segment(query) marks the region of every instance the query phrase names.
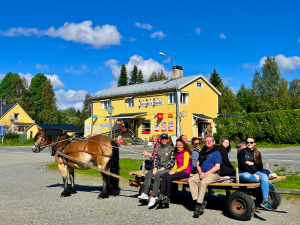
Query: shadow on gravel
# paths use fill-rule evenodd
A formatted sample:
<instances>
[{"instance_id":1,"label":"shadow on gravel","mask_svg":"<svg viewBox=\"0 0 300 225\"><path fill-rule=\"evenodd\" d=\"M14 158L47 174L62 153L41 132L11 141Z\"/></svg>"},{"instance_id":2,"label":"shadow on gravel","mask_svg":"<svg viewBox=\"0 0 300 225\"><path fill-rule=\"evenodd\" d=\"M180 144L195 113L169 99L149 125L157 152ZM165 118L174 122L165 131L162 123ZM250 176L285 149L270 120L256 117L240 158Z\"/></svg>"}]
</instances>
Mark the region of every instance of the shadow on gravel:
<instances>
[{"instance_id":1,"label":"shadow on gravel","mask_svg":"<svg viewBox=\"0 0 300 225\"><path fill-rule=\"evenodd\" d=\"M90 186L80 185L76 184L76 188L78 192L98 192L102 190L102 186L96 187L98 186ZM62 184L59 183L55 184L47 186L46 187L50 188L55 187L59 187L63 188L65 186Z\"/></svg>"}]
</instances>

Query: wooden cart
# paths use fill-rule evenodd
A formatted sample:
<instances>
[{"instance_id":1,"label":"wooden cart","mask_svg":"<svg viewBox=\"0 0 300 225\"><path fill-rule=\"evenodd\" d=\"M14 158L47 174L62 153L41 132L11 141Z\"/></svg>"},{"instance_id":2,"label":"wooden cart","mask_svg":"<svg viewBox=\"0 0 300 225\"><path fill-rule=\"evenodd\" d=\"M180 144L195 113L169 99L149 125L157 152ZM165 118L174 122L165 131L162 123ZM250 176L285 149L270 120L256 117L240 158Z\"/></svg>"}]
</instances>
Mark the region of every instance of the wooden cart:
<instances>
[{"instance_id":1,"label":"wooden cart","mask_svg":"<svg viewBox=\"0 0 300 225\"><path fill-rule=\"evenodd\" d=\"M241 183L240 184L238 180L236 183L231 182L229 183L211 183L207 188L218 189L222 189L226 190L227 199L226 202L226 206L227 210L232 217L238 220L249 220L253 217L255 210L255 202L251 196L255 197L259 206L263 199L261 190L260 183ZM276 209L278 208L281 202L281 194L276 189L274 192L270 191L269 194L269 200L273 208ZM173 181L172 192L172 196L176 193L178 189L178 184L188 184L188 181ZM133 171L128 173L139 177L143 177L146 175L140 171ZM278 182L286 179L286 177L284 176L279 176L276 178L269 181L272 183ZM234 192L230 192L230 190L234 190Z\"/></svg>"}]
</instances>

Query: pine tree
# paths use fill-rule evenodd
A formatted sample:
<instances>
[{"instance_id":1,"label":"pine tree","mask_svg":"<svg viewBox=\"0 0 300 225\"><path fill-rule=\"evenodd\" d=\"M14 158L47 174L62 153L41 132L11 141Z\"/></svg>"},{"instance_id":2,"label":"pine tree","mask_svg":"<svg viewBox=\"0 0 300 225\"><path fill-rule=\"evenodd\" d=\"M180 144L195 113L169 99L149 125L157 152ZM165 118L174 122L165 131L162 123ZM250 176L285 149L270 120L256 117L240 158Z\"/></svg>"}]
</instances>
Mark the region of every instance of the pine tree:
<instances>
[{"instance_id":1,"label":"pine tree","mask_svg":"<svg viewBox=\"0 0 300 225\"><path fill-rule=\"evenodd\" d=\"M36 104L39 105L41 104L41 94L43 87L44 82L48 81L47 80L47 78L44 74L40 73L38 73L32 78L31 83L29 87L29 91L32 96L33 97Z\"/></svg>"},{"instance_id":2,"label":"pine tree","mask_svg":"<svg viewBox=\"0 0 300 225\"><path fill-rule=\"evenodd\" d=\"M139 82L137 82L138 76L138 70L136 65L134 65L134 67L131 73L131 75L129 85L135 84Z\"/></svg>"},{"instance_id":3,"label":"pine tree","mask_svg":"<svg viewBox=\"0 0 300 225\"><path fill-rule=\"evenodd\" d=\"M126 68L124 62L121 67L120 74L118 81L118 87L122 86L126 86L128 82L128 80Z\"/></svg>"},{"instance_id":4,"label":"pine tree","mask_svg":"<svg viewBox=\"0 0 300 225\"><path fill-rule=\"evenodd\" d=\"M300 109L300 80L299 78L295 78L290 82L289 89L289 94L292 102L291 104L291 108L294 109Z\"/></svg>"},{"instance_id":5,"label":"pine tree","mask_svg":"<svg viewBox=\"0 0 300 225\"><path fill-rule=\"evenodd\" d=\"M157 75L155 71L154 70L148 80L148 82L153 82L158 80Z\"/></svg>"},{"instance_id":6,"label":"pine tree","mask_svg":"<svg viewBox=\"0 0 300 225\"><path fill-rule=\"evenodd\" d=\"M85 120L89 118L91 115L91 102L90 100L92 96L88 93L85 95L85 99L83 103L83 108L80 115L80 123L78 127L82 130L84 130L84 124Z\"/></svg>"},{"instance_id":7,"label":"pine tree","mask_svg":"<svg viewBox=\"0 0 300 225\"><path fill-rule=\"evenodd\" d=\"M249 113L251 112L251 103L253 98L252 93L250 88L246 88L244 84L245 83L243 83L240 88L238 92L237 93L236 98L237 96L237 102L241 105L242 109Z\"/></svg>"},{"instance_id":8,"label":"pine tree","mask_svg":"<svg viewBox=\"0 0 300 225\"><path fill-rule=\"evenodd\" d=\"M138 72L137 81L137 83L144 83L144 80L142 71L141 68Z\"/></svg>"},{"instance_id":9,"label":"pine tree","mask_svg":"<svg viewBox=\"0 0 300 225\"><path fill-rule=\"evenodd\" d=\"M41 93L41 97L40 102L41 100L40 108L41 106L41 111L39 112L37 117L38 121L38 122L43 123L55 124L58 123L59 119L57 112L56 100L52 85L50 80L46 80L43 85L42 91Z\"/></svg>"},{"instance_id":10,"label":"pine tree","mask_svg":"<svg viewBox=\"0 0 300 225\"><path fill-rule=\"evenodd\" d=\"M165 75L163 70L160 71L162 72L158 72L157 79L157 81L163 80L167 80L168 79Z\"/></svg>"},{"instance_id":11,"label":"pine tree","mask_svg":"<svg viewBox=\"0 0 300 225\"><path fill-rule=\"evenodd\" d=\"M221 87L222 89L223 87L224 86L221 78L217 72L215 67L214 69L214 71L211 75L209 81L212 85L220 91Z\"/></svg>"},{"instance_id":12,"label":"pine tree","mask_svg":"<svg viewBox=\"0 0 300 225\"><path fill-rule=\"evenodd\" d=\"M20 76L16 73L12 73L11 72L7 73L5 77L1 80L0 87L0 98L3 99L6 97L9 97L10 95L11 86L13 77L18 77Z\"/></svg>"}]
</instances>

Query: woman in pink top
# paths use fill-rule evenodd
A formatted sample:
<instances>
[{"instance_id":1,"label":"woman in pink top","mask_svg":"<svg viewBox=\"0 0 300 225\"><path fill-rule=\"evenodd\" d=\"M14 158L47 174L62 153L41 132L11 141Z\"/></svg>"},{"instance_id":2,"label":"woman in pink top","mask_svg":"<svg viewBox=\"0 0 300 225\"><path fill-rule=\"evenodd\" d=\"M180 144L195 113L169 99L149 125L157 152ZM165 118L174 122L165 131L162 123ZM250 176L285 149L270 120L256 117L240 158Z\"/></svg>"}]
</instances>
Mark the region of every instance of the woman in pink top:
<instances>
[{"instance_id":1,"label":"woman in pink top","mask_svg":"<svg viewBox=\"0 0 300 225\"><path fill-rule=\"evenodd\" d=\"M179 179L189 178L191 171L191 150L185 142L181 139L177 139L176 142L176 147L174 148L175 164L172 170L162 176L160 195L158 199L158 202L165 203L170 203L170 199L172 187L172 181L176 179L181 180Z\"/></svg>"}]
</instances>

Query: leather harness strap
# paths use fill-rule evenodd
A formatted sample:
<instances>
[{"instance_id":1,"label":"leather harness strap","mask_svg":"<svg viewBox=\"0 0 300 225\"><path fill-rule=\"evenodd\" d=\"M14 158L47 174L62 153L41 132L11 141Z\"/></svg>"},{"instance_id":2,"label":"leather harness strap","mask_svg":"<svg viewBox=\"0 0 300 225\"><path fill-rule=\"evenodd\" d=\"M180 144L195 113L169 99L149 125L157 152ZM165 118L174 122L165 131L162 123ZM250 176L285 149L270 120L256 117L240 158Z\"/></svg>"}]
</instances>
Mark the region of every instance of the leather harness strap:
<instances>
[{"instance_id":1,"label":"leather harness strap","mask_svg":"<svg viewBox=\"0 0 300 225\"><path fill-rule=\"evenodd\" d=\"M70 154L80 152L87 153L88 154L101 156L110 158L111 156L99 153L89 151L85 150L75 150L77 151L63 152L66 154Z\"/></svg>"}]
</instances>

